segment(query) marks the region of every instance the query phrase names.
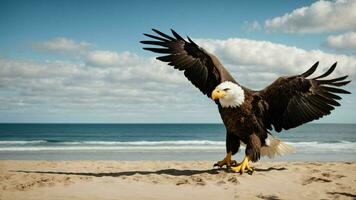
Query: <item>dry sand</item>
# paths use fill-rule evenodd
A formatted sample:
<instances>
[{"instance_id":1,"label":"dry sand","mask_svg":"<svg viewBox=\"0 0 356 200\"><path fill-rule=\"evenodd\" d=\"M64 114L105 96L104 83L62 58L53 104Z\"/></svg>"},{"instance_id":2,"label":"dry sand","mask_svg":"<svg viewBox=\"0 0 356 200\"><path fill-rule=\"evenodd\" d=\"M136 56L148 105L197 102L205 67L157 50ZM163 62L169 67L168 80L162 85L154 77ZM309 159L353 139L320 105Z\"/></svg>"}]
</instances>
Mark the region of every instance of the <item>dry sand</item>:
<instances>
[{"instance_id":1,"label":"dry sand","mask_svg":"<svg viewBox=\"0 0 356 200\"><path fill-rule=\"evenodd\" d=\"M206 200L235 199L265 199L269 200L282 199L356 199L356 163L352 162L261 162L254 164L256 170L253 175L229 173L225 170L212 169L213 161L74 161L0 161L0 200L15 199L27 199L121 199L125 200L132 199L142 200L153 199L202 199Z\"/></svg>"}]
</instances>

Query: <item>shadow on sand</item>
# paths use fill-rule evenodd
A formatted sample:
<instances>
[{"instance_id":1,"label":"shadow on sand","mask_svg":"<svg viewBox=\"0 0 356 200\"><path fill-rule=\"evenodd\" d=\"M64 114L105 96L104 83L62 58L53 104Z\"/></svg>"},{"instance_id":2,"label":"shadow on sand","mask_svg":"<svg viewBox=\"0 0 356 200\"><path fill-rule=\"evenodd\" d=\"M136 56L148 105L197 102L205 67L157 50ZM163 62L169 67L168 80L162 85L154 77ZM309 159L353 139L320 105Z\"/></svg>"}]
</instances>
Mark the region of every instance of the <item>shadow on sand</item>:
<instances>
[{"instance_id":1,"label":"shadow on sand","mask_svg":"<svg viewBox=\"0 0 356 200\"><path fill-rule=\"evenodd\" d=\"M150 171L134 171L112 172L96 172L98 173L90 172L72 172L50 171L41 171L19 170L13 171L11 172L30 173L48 174L67 175L92 176L95 177L118 177L123 176L144 175L148 175L152 174L161 175L184 176L188 176L206 173L209 174L218 174L221 172L230 172L226 169L221 169L199 170L189 170L169 169L162 169L164 170ZM257 168L256 167L254 171L259 172L278 171L287 170L287 168L283 167L279 168L271 167L270 167L265 169Z\"/></svg>"},{"instance_id":2,"label":"shadow on sand","mask_svg":"<svg viewBox=\"0 0 356 200\"><path fill-rule=\"evenodd\" d=\"M338 195L354 198L355 199L356 198L356 194L354 194L343 192L328 192L328 194L334 195Z\"/></svg>"}]
</instances>

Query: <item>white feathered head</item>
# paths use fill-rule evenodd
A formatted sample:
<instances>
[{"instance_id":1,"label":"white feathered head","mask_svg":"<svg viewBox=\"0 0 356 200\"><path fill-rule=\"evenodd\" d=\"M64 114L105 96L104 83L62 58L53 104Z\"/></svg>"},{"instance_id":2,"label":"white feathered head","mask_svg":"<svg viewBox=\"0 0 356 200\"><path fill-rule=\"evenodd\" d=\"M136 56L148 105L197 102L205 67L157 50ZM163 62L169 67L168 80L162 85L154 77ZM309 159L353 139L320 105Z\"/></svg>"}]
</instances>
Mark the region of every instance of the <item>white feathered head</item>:
<instances>
[{"instance_id":1,"label":"white feathered head","mask_svg":"<svg viewBox=\"0 0 356 200\"><path fill-rule=\"evenodd\" d=\"M233 107L231 108L237 107L243 104L245 97L244 90L237 84L229 81L225 81L217 86L213 92L212 91L211 97L214 101L218 99L222 107Z\"/></svg>"}]
</instances>

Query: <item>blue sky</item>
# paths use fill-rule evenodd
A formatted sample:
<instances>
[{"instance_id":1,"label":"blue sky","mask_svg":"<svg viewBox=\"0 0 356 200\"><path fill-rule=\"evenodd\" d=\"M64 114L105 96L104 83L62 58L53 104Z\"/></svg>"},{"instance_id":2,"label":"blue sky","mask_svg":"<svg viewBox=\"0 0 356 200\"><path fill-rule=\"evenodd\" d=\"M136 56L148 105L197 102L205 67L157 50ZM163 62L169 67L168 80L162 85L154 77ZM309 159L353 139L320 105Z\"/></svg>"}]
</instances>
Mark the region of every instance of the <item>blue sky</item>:
<instances>
[{"instance_id":1,"label":"blue sky","mask_svg":"<svg viewBox=\"0 0 356 200\"><path fill-rule=\"evenodd\" d=\"M47 40L60 36L79 40L90 41L100 48L119 51L134 51L140 54L144 53L136 42L143 38L141 33L155 27L164 30L173 28L194 37L223 39L236 36L253 39L263 40L292 45L309 49L319 47L322 39L319 35L310 35L306 37L299 35L273 34L267 35L263 32L247 32L244 27L244 22L257 20L262 21L273 16L277 16L299 7L310 5L311 1L292 1L287 3L280 1L269 2L265 1L227 1L223 3L215 1L208 2L202 1L155 1L155 3L143 1L40 1L1 1L1 24L3 31L0 41L3 46L8 49L7 53L11 56L16 56L16 53L24 53L13 51L19 48L24 51L23 46L32 42Z\"/></svg>"},{"instance_id":2,"label":"blue sky","mask_svg":"<svg viewBox=\"0 0 356 200\"><path fill-rule=\"evenodd\" d=\"M356 47L351 40L355 37L356 17L352 12L356 2L350 1L282 1L156 1L152 2L146 1L0 1L0 25L1 29L0 46L0 104L0 122L82 122L119 123L152 122L156 123L203 122L211 123L220 122L219 116L213 103L202 95L184 79L183 75L152 59L154 54L143 51L139 41L144 39L143 32L149 32L152 27L166 32L173 28L182 35L188 35L197 40L199 44L218 55L235 77L248 87L261 89L280 75L301 72L319 59L323 69L338 60L340 68L337 74L351 74L351 79L355 77L356 65L355 51ZM346 88L355 94L344 97L343 106L319 122L356 123L355 115L352 110L356 108L355 85ZM266 54L264 58L259 55L265 48Z\"/></svg>"}]
</instances>

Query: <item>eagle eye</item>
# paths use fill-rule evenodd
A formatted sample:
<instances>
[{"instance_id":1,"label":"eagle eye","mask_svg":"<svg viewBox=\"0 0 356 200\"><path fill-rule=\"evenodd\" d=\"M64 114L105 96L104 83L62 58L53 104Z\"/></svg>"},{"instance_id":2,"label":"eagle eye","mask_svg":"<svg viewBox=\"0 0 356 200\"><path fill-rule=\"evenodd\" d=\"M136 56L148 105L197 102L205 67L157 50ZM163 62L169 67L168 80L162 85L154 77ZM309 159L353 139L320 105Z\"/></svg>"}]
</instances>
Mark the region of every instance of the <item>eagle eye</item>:
<instances>
[{"instance_id":1,"label":"eagle eye","mask_svg":"<svg viewBox=\"0 0 356 200\"><path fill-rule=\"evenodd\" d=\"M231 89L229 88L226 88L222 90L227 91Z\"/></svg>"}]
</instances>

